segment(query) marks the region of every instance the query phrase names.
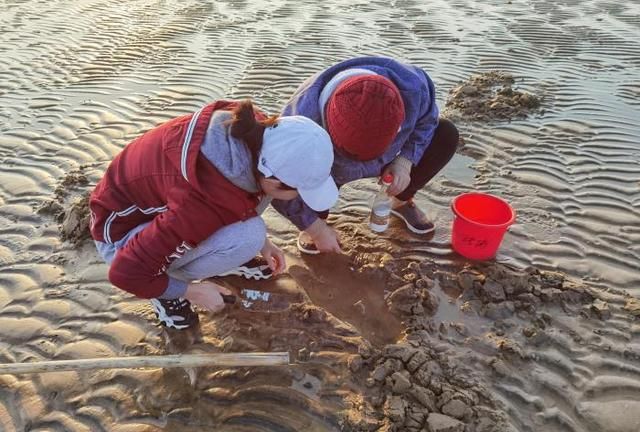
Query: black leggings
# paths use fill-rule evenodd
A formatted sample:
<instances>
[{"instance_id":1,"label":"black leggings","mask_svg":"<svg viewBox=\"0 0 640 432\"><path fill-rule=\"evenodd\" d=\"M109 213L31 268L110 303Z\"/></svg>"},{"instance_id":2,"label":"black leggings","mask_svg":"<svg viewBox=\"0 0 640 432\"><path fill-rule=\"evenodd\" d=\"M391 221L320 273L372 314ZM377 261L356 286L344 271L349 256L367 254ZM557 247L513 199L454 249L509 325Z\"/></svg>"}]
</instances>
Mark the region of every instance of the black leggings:
<instances>
[{"instance_id":1,"label":"black leggings","mask_svg":"<svg viewBox=\"0 0 640 432\"><path fill-rule=\"evenodd\" d=\"M422 189L431 179L443 169L452 158L457 149L459 136L456 126L449 120L441 118L430 145L417 165L412 168L410 176L411 178L409 185L405 190L395 197L403 202L412 199L418 190Z\"/></svg>"}]
</instances>

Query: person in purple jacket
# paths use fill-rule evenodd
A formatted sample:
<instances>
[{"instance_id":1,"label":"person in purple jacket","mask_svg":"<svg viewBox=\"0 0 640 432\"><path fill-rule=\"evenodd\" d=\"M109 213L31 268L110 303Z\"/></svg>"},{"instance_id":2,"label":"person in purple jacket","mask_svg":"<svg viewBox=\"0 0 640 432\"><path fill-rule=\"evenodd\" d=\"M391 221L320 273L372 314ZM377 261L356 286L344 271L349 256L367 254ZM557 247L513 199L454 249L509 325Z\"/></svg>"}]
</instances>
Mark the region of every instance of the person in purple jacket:
<instances>
[{"instance_id":1,"label":"person in purple jacket","mask_svg":"<svg viewBox=\"0 0 640 432\"><path fill-rule=\"evenodd\" d=\"M283 116L300 115L310 118L327 130L334 146L334 159L332 174L338 186L361 178L380 177L390 172L394 179L387 192L393 197L392 214L401 219L410 231L420 234L431 233L435 226L413 202L414 195L430 181L453 157L458 145L458 131L451 121L440 118L435 99L435 87L429 76L420 68L383 57L361 57L346 60L314 75L301 85L283 110ZM318 213L312 210L300 199L288 201L273 201L273 207L301 230L297 246L304 253L341 252L339 234L325 222L329 212Z\"/></svg>"}]
</instances>

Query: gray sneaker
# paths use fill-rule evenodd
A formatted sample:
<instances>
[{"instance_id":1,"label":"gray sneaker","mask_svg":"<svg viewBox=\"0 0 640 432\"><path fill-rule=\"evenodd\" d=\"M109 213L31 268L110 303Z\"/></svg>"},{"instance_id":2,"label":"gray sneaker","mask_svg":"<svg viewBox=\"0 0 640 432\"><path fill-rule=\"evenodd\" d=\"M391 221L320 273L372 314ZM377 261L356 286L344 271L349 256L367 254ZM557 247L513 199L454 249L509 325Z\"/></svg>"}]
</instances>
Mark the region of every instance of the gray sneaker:
<instances>
[{"instance_id":1,"label":"gray sneaker","mask_svg":"<svg viewBox=\"0 0 640 432\"><path fill-rule=\"evenodd\" d=\"M391 213L404 221L408 229L414 233L419 234L426 234L434 231L435 226L432 222L428 220L424 212L423 212L414 204L411 199L403 204L391 210Z\"/></svg>"}]
</instances>

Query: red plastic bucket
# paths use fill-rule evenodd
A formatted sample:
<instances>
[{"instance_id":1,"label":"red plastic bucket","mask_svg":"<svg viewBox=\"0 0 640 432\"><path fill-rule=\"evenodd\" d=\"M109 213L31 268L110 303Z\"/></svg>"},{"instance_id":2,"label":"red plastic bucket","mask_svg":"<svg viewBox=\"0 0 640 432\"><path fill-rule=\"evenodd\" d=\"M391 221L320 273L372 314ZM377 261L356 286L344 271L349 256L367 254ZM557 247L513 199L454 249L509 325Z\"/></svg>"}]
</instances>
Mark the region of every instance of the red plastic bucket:
<instances>
[{"instance_id":1,"label":"red plastic bucket","mask_svg":"<svg viewBox=\"0 0 640 432\"><path fill-rule=\"evenodd\" d=\"M515 221L515 211L507 202L502 199L492 195L481 193L466 193L455 198L452 203L452 209L455 215L452 230L452 246L455 251L467 258L475 260L485 260L493 258L496 254L506 231Z\"/></svg>"}]
</instances>

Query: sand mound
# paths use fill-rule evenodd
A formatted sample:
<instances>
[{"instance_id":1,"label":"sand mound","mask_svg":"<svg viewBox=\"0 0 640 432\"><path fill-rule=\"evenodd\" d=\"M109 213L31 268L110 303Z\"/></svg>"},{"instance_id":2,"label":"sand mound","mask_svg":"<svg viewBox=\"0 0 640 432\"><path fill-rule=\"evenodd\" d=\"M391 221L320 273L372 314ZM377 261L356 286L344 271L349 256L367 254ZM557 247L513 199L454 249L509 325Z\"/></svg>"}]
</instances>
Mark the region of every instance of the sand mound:
<instances>
[{"instance_id":1,"label":"sand mound","mask_svg":"<svg viewBox=\"0 0 640 432\"><path fill-rule=\"evenodd\" d=\"M539 97L530 93L514 88L515 80L511 74L498 71L492 71L474 75L466 81L460 84L451 90L445 106L444 115L453 119L472 120L510 120L514 118L524 118L540 109L541 101Z\"/></svg>"},{"instance_id":2,"label":"sand mound","mask_svg":"<svg viewBox=\"0 0 640 432\"><path fill-rule=\"evenodd\" d=\"M90 221L89 200L89 192L83 196L75 198L68 209L64 214L64 217L60 226L61 238L66 241L69 241L75 244L79 244L90 238L89 225Z\"/></svg>"},{"instance_id":3,"label":"sand mound","mask_svg":"<svg viewBox=\"0 0 640 432\"><path fill-rule=\"evenodd\" d=\"M70 172L60 179L54 191L54 198L43 203L37 210L39 214L50 216L59 224L59 230L60 236L63 241L68 241L77 246L90 238L89 228L90 216L89 207L90 183L87 177L84 173L85 166L81 166L76 170Z\"/></svg>"},{"instance_id":4,"label":"sand mound","mask_svg":"<svg viewBox=\"0 0 640 432\"><path fill-rule=\"evenodd\" d=\"M439 346L434 344L433 338L427 331L419 330L409 334L406 339L396 344L387 345L381 350L371 353L365 353L351 362L351 370L355 372L361 363L365 366L367 374L368 399L371 404L368 422L360 422L356 427L361 430L422 431L428 426L429 430L441 432L450 431L476 430L481 431L500 430L497 425L502 421L501 413L491 408L496 403L488 398L486 390L476 379L461 372L462 362L453 358ZM377 421L370 421L372 416Z\"/></svg>"},{"instance_id":5,"label":"sand mound","mask_svg":"<svg viewBox=\"0 0 640 432\"><path fill-rule=\"evenodd\" d=\"M530 359L524 345L544 343L546 331L553 326L552 311L559 307L566 314L575 314L588 318L607 319L608 305L594 297L589 287L560 273L539 271L533 268L521 270L494 263L445 269L432 263L411 261L404 269L392 276L391 280L408 281L387 295L387 303L392 311L402 317L406 335L400 342L365 351L350 359L349 367L366 386L366 408L362 408L352 425L357 430L422 431L505 431L506 411L490 390L492 384L491 375L508 367L504 364ZM440 315L439 306L447 301L438 292L441 287L458 292L456 299L463 313L454 321ZM474 355L487 369L473 368L469 366L469 347L476 351ZM482 326L489 323L488 333Z\"/></svg>"}]
</instances>

